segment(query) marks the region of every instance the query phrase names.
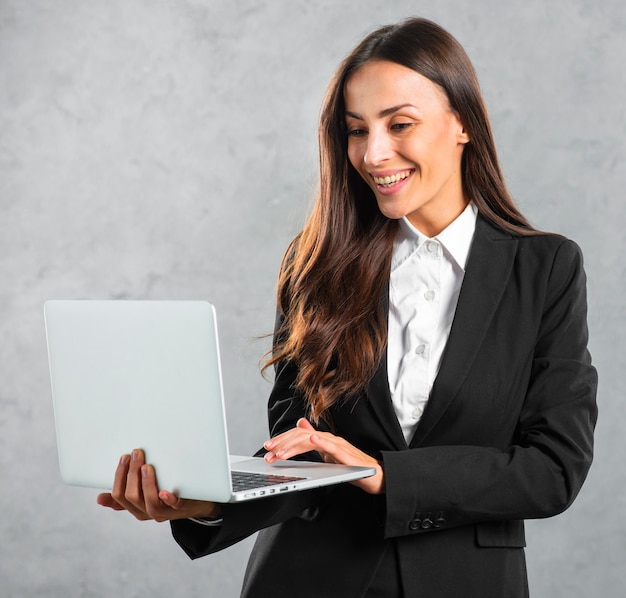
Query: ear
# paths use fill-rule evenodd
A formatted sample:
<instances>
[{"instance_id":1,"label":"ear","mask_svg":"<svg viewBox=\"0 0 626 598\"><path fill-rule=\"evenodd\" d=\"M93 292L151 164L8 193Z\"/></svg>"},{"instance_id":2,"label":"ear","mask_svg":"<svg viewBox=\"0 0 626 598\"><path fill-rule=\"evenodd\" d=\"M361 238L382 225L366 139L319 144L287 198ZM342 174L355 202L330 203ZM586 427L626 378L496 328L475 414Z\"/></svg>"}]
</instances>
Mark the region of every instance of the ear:
<instances>
[{"instance_id":1,"label":"ear","mask_svg":"<svg viewBox=\"0 0 626 598\"><path fill-rule=\"evenodd\" d=\"M469 135L466 130L466 129L461 120L459 114L455 111L453 111L454 120L454 124L457 128L456 135L457 143L462 145L467 143L471 140Z\"/></svg>"},{"instance_id":2,"label":"ear","mask_svg":"<svg viewBox=\"0 0 626 598\"><path fill-rule=\"evenodd\" d=\"M471 141L470 140L469 134L467 132L465 128L462 124L460 124L457 135L457 142L460 144L466 144Z\"/></svg>"}]
</instances>

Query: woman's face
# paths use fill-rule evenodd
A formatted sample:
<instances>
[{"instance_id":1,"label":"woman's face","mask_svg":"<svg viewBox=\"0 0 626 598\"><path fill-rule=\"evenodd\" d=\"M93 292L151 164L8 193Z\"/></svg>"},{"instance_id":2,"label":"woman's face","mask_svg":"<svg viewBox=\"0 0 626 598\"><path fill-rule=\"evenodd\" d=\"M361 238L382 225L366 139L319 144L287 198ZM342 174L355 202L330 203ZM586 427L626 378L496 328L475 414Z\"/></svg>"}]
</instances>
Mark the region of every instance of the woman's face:
<instances>
[{"instance_id":1,"label":"woman's face","mask_svg":"<svg viewBox=\"0 0 626 598\"><path fill-rule=\"evenodd\" d=\"M372 61L362 66L349 77L344 88L349 160L373 191L380 210L387 218L396 219L406 216L417 229L431 237L439 233L463 211L467 203L462 190L461 161L463 149L469 138L456 113L451 110L445 92L437 85L417 72L392 62L384 61Z\"/></svg>"}]
</instances>

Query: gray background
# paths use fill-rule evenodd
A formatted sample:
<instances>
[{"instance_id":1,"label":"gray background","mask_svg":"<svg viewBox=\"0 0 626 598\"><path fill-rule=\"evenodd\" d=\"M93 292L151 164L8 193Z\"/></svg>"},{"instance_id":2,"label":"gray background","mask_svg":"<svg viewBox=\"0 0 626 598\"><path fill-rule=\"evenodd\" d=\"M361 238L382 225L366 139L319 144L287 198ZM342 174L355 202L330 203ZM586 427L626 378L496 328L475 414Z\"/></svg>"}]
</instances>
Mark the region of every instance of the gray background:
<instances>
[{"instance_id":1,"label":"gray background","mask_svg":"<svg viewBox=\"0 0 626 598\"><path fill-rule=\"evenodd\" d=\"M127 515L101 510L95 503L96 491L62 486L59 482L41 306L47 298L210 298L218 307L233 452L253 452L265 437L265 402L270 387L257 368L273 323L275 278L283 250L302 222L315 186L317 114L325 85L339 60L373 27L413 14L435 18L461 40L476 65L490 111L507 181L523 210L538 227L572 236L584 249L589 281L591 348L601 376L596 462L575 505L561 517L528 524L530 582L533 597L625 596L623 565L626 550L624 452L624 354L624 243L626 3L621 0L584 0L290 1L111 0L0 0L0 553L0 596L237 596L251 540L220 554L191 563L170 538L168 525L134 522Z\"/></svg>"}]
</instances>

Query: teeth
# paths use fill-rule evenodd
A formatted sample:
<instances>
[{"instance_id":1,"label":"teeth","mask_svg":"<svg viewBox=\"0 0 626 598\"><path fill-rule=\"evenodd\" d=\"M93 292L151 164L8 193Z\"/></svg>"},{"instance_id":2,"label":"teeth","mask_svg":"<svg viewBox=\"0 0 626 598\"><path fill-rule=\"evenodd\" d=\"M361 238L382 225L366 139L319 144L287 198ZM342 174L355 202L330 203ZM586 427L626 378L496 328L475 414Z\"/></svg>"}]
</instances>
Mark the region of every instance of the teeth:
<instances>
[{"instance_id":1,"label":"teeth","mask_svg":"<svg viewBox=\"0 0 626 598\"><path fill-rule=\"evenodd\" d=\"M404 171L393 175L382 177L373 177L376 184L384 186L390 186L406 178L410 175L410 171Z\"/></svg>"}]
</instances>

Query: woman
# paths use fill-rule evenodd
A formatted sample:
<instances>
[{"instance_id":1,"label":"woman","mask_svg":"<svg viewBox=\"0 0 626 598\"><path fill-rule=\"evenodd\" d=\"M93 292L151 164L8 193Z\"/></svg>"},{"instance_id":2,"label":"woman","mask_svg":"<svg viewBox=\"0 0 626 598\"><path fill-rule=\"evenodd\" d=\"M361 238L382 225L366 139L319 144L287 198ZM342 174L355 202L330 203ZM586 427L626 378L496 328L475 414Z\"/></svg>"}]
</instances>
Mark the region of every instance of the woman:
<instances>
[{"instance_id":1,"label":"woman","mask_svg":"<svg viewBox=\"0 0 626 598\"><path fill-rule=\"evenodd\" d=\"M121 459L112 493L99 496L101 505L130 511L137 519L171 520L175 538L192 559L220 550L261 529L246 574L242 596L286 596L343 597L403 596L500 598L528 596L523 519L553 516L569 507L580 489L592 460L596 378L587 349L585 280L579 248L563 237L536 232L515 207L501 175L487 114L472 65L458 42L433 22L416 18L372 33L342 63L329 87L320 122L320 191L309 221L287 252L278 285L278 318L272 358L277 377L269 400L270 438L260 453L269 461L301 457L377 468L374 476L349 484L230 506L185 500L158 488L152 467L145 464L141 450Z\"/></svg>"}]
</instances>

